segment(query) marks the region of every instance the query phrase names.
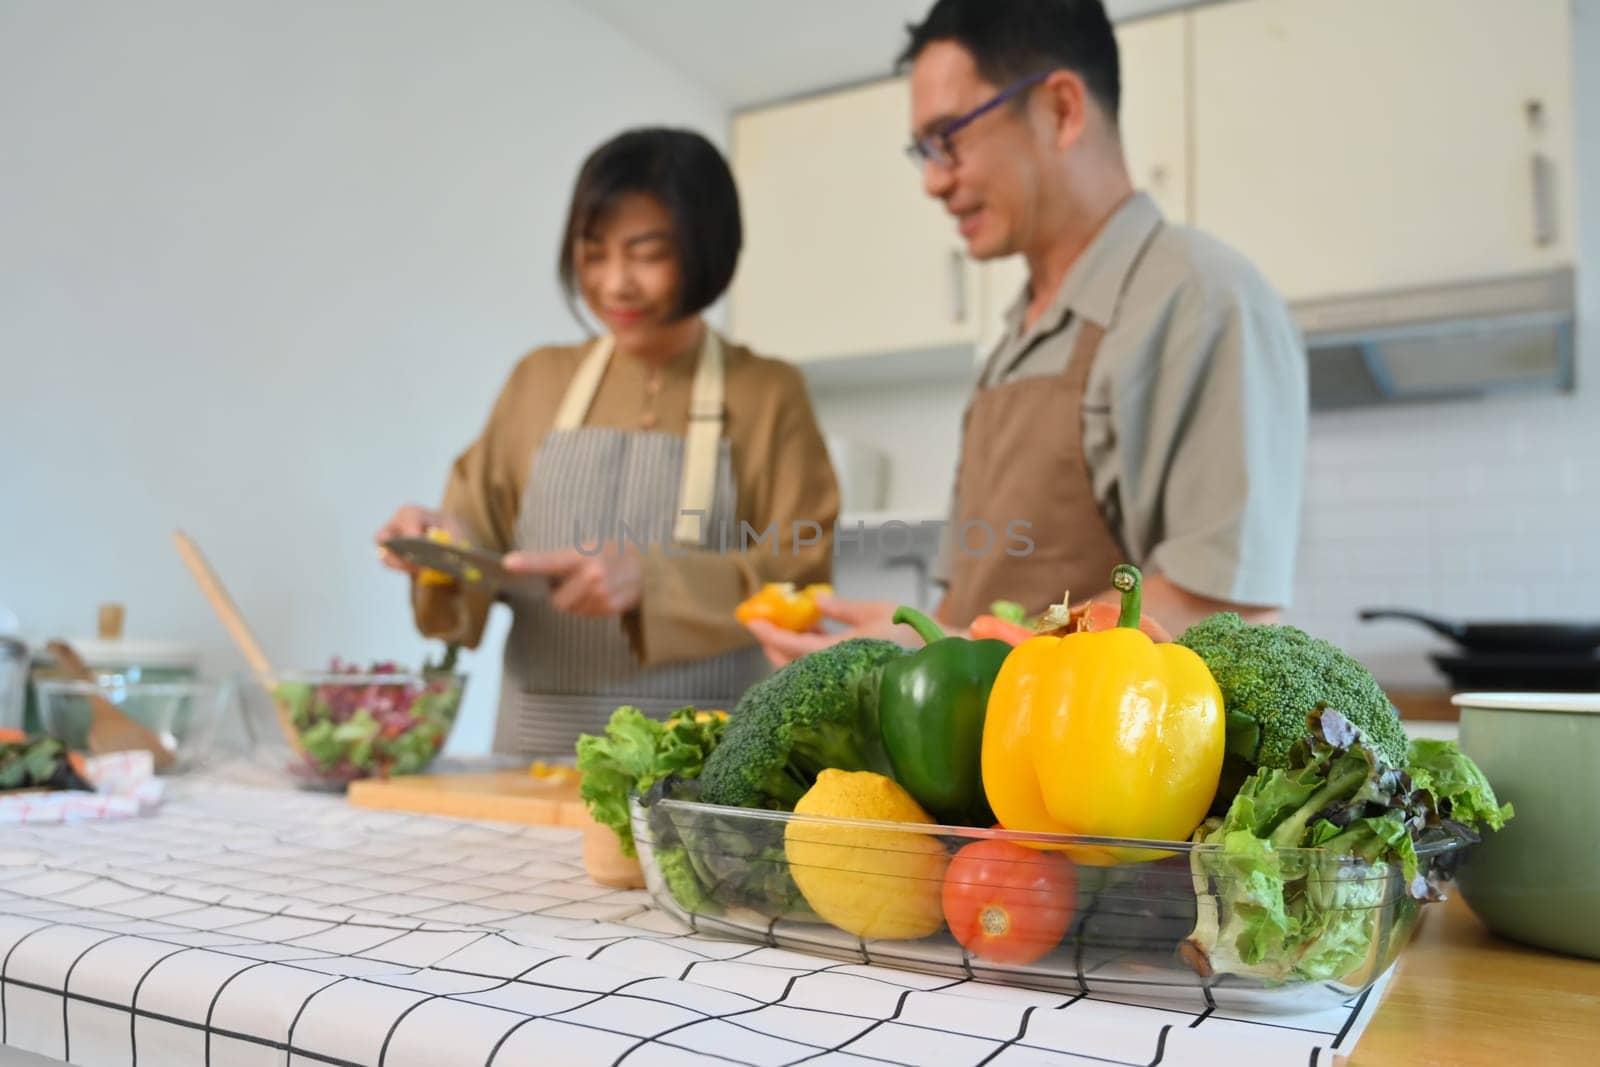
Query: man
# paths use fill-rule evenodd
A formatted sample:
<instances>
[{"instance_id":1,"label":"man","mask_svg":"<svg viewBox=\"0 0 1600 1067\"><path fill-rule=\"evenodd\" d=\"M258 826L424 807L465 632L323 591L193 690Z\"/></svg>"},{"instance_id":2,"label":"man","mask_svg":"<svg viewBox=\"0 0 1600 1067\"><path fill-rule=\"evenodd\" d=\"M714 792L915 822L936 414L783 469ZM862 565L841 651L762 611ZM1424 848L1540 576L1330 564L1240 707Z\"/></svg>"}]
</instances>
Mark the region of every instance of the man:
<instances>
[{"instance_id":1,"label":"man","mask_svg":"<svg viewBox=\"0 0 1600 1067\"><path fill-rule=\"evenodd\" d=\"M1058 600L1115 600L1108 578L1115 563L1133 561L1145 571L1144 610L1175 633L1215 611L1234 610L1252 621L1270 621L1290 597L1309 411L1304 345L1281 299L1243 258L1210 236L1164 221L1152 199L1132 188L1117 127L1120 82L1116 40L1099 0L939 0L911 34L899 65L911 64L913 155L922 163L924 191L944 204L975 259L1023 255L1030 275L967 408L951 513L938 575L948 588L937 615L962 628L998 598L1019 601L1032 613ZM770 660L778 664L849 635L894 636L889 604L832 599L824 613L847 627L844 633L795 635L754 623ZM1033 548L1018 550L1017 528Z\"/></svg>"}]
</instances>

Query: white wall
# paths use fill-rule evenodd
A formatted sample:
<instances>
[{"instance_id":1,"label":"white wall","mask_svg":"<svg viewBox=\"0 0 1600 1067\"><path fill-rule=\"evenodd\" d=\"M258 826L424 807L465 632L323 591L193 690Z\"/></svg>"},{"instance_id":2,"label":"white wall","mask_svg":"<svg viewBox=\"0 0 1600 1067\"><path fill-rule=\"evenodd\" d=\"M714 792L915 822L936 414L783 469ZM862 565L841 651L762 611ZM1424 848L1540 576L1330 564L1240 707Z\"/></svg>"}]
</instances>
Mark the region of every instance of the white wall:
<instances>
[{"instance_id":1,"label":"white wall","mask_svg":"<svg viewBox=\"0 0 1600 1067\"><path fill-rule=\"evenodd\" d=\"M184 526L208 554L273 657L288 665L317 666L333 655L418 662L427 648L411 628L402 579L378 567L370 535L399 502L437 499L453 456L473 438L513 360L533 345L579 337L553 282L555 244L576 165L591 147L625 126L659 122L696 127L722 143L728 115L708 93L575 5L555 0L276 2L8 0L0 9L0 593L33 637L90 633L98 601L126 602L129 635L203 642L212 672L243 667L169 544L170 530ZM473 679L453 748L487 747L504 618L468 664Z\"/></svg>"}]
</instances>

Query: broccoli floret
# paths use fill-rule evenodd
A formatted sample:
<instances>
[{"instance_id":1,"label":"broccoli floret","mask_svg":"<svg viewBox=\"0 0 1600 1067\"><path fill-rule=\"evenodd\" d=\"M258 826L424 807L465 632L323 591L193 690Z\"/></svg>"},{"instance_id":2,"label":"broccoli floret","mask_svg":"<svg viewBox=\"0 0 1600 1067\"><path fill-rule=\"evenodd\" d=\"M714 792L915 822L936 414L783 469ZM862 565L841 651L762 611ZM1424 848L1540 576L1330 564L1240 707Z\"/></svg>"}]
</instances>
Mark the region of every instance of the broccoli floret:
<instances>
[{"instance_id":1,"label":"broccoli floret","mask_svg":"<svg viewBox=\"0 0 1600 1067\"><path fill-rule=\"evenodd\" d=\"M722 740L707 759L700 780L701 799L710 804L790 810L813 783L819 771L829 768L891 772L878 734L877 693L881 665L907 651L886 639L854 638L802 657L749 688L733 710Z\"/></svg>"},{"instance_id":2,"label":"broccoli floret","mask_svg":"<svg viewBox=\"0 0 1600 1067\"><path fill-rule=\"evenodd\" d=\"M1367 741L1395 766L1406 764L1408 739L1385 693L1365 667L1334 645L1289 625L1247 624L1234 612L1213 614L1185 631L1176 642L1191 649L1205 662L1222 693L1227 721L1228 766L1223 773L1224 788L1255 767L1287 769L1294 744L1310 737L1307 715L1322 704L1335 708L1362 731ZM1219 801L1231 798L1233 792L1219 789Z\"/></svg>"}]
</instances>

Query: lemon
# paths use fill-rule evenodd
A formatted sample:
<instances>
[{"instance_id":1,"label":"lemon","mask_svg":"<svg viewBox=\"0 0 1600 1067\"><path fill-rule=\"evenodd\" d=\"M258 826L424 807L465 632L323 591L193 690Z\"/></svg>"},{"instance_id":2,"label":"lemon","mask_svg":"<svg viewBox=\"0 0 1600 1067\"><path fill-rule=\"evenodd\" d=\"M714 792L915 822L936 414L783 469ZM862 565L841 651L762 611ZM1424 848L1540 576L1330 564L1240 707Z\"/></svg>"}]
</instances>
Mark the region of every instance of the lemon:
<instances>
[{"instance_id":1,"label":"lemon","mask_svg":"<svg viewBox=\"0 0 1600 1067\"><path fill-rule=\"evenodd\" d=\"M941 892L948 855L940 838L929 834L796 821L789 822L785 834L785 852L794 880L812 909L824 920L852 934L869 939L915 939L936 933L943 924ZM795 807L796 814L897 822L933 824L933 820L902 787L889 778L870 772L848 772L827 768Z\"/></svg>"}]
</instances>

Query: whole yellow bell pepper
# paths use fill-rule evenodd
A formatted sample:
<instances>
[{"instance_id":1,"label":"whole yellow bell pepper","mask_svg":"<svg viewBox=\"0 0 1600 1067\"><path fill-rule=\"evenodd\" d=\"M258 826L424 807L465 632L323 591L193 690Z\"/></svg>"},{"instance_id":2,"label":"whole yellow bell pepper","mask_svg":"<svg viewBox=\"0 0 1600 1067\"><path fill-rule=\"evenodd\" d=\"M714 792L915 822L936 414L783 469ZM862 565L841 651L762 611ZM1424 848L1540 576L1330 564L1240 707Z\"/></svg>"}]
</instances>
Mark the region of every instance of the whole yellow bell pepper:
<instances>
[{"instance_id":1,"label":"whole yellow bell pepper","mask_svg":"<svg viewBox=\"0 0 1600 1067\"><path fill-rule=\"evenodd\" d=\"M981 753L983 786L999 823L1009 830L1148 839L1186 840L1207 813L1217 788L1225 749L1223 701L1218 685L1199 656L1179 645L1155 642L1139 630L1141 576L1136 568L1125 564L1112 571L1112 585L1122 593L1122 611L1116 629L1029 638L1009 654L995 680L988 704ZM1086 862L1109 862L1119 856L1085 854Z\"/></svg>"}]
</instances>

